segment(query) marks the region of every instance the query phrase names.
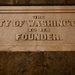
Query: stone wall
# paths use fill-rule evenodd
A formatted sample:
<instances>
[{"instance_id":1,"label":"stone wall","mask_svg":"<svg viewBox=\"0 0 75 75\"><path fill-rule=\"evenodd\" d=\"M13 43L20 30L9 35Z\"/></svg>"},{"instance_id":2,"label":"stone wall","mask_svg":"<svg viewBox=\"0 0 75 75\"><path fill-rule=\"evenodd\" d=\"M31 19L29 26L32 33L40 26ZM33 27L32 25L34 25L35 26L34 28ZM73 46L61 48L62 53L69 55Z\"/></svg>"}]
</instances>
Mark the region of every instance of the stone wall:
<instances>
[{"instance_id":1,"label":"stone wall","mask_svg":"<svg viewBox=\"0 0 75 75\"><path fill-rule=\"evenodd\" d=\"M75 52L0 52L0 75L75 75Z\"/></svg>"},{"instance_id":2,"label":"stone wall","mask_svg":"<svg viewBox=\"0 0 75 75\"><path fill-rule=\"evenodd\" d=\"M58 5L63 4L61 5L68 4L75 4L75 0L0 0L0 5L5 5L3 4L10 5L19 5L17 4L24 5L28 5L28 4L32 5L33 3L33 5L38 4L43 4L48 5L46 4L53 5Z\"/></svg>"},{"instance_id":3,"label":"stone wall","mask_svg":"<svg viewBox=\"0 0 75 75\"><path fill-rule=\"evenodd\" d=\"M52 52L48 51L50 52L0 52L0 75L75 75L75 52ZM0 0L0 5L6 5L4 4L10 5L25 4L23 5L28 4L51 4L49 5L53 4L51 5L58 4L75 4L75 0L17 0L19 1L11 0Z\"/></svg>"}]
</instances>

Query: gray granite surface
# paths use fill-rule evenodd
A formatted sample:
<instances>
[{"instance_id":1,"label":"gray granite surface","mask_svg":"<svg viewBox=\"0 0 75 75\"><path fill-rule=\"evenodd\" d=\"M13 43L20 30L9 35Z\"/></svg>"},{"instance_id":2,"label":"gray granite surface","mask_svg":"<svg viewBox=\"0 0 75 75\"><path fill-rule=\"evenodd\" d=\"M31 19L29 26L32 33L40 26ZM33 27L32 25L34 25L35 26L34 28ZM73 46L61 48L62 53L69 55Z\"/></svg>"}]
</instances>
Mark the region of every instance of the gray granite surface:
<instances>
[{"instance_id":1,"label":"gray granite surface","mask_svg":"<svg viewBox=\"0 0 75 75\"><path fill-rule=\"evenodd\" d=\"M75 52L0 52L0 75L75 75Z\"/></svg>"}]
</instances>

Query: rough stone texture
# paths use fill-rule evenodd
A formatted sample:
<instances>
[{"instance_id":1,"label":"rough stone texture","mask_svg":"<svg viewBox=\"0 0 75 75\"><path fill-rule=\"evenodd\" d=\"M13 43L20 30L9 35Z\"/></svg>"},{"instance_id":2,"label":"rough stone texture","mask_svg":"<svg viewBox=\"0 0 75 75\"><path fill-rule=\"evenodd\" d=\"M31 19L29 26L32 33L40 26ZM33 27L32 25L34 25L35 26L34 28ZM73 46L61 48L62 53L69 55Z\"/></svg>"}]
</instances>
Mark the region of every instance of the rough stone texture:
<instances>
[{"instance_id":1,"label":"rough stone texture","mask_svg":"<svg viewBox=\"0 0 75 75\"><path fill-rule=\"evenodd\" d=\"M75 75L75 52L0 52L0 75ZM13 0L0 0L0 5L6 5L4 4L10 5L25 4L53 4L51 5L58 4L75 4L75 0L40 0L42 1L36 0L17 0L19 1Z\"/></svg>"},{"instance_id":2,"label":"rough stone texture","mask_svg":"<svg viewBox=\"0 0 75 75\"><path fill-rule=\"evenodd\" d=\"M27 5L31 4L29 5L34 4L32 5L36 4L34 5L39 4L43 4L48 5L46 4L53 5L58 5L63 4L61 5L67 4L65 5L70 4L75 4L75 0L0 0L0 5L19 5L17 4L22 5Z\"/></svg>"},{"instance_id":3,"label":"rough stone texture","mask_svg":"<svg viewBox=\"0 0 75 75\"><path fill-rule=\"evenodd\" d=\"M75 75L75 52L0 52L0 75Z\"/></svg>"}]
</instances>

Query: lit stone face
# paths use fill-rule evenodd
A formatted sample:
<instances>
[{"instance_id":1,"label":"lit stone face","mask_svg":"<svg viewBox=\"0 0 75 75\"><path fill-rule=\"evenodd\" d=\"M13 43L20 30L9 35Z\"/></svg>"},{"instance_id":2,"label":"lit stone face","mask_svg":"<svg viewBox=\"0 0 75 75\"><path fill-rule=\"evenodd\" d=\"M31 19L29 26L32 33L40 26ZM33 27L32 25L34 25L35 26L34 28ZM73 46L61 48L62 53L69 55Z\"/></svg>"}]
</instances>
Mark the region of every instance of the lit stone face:
<instances>
[{"instance_id":1,"label":"lit stone face","mask_svg":"<svg viewBox=\"0 0 75 75\"><path fill-rule=\"evenodd\" d=\"M17 7L13 6L15 7L10 6L12 7L0 7L0 37L0 50L2 50L6 51L8 48L8 51L22 51L20 50L27 51L60 51L60 50L64 51L69 50L67 51L73 50L74 52L75 48L75 16L74 18L75 14L75 8L73 5L72 7L66 6L59 6L61 7L55 6L57 7L49 6L44 6L46 7L41 6L35 7L36 6L27 7L23 7L25 6L19 7L19 6Z\"/></svg>"}]
</instances>

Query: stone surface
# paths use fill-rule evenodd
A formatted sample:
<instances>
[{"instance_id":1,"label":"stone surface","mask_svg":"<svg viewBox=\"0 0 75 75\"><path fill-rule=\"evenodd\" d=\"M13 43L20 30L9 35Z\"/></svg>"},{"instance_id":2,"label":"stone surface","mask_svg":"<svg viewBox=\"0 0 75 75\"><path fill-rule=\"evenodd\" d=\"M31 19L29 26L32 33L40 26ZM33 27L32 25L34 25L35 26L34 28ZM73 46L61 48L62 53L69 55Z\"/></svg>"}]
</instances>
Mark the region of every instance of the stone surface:
<instances>
[{"instance_id":1,"label":"stone surface","mask_svg":"<svg viewBox=\"0 0 75 75\"><path fill-rule=\"evenodd\" d=\"M12 5L19 5L17 4L23 5L34 4L32 5L36 4L34 5L39 4L43 4L48 5L46 4L55 5L64 4L62 5L67 4L75 4L75 0L40 0L42 1L38 0L0 0L0 5L5 5L3 4Z\"/></svg>"},{"instance_id":2,"label":"stone surface","mask_svg":"<svg viewBox=\"0 0 75 75\"><path fill-rule=\"evenodd\" d=\"M75 52L0 52L0 75L75 75Z\"/></svg>"},{"instance_id":3,"label":"stone surface","mask_svg":"<svg viewBox=\"0 0 75 75\"><path fill-rule=\"evenodd\" d=\"M75 75L75 52L0 52L0 75ZM30 0L27 1L27 0L22 1L24 0L17 1L9 0L4 1L6 0L0 0L0 5L5 5L5 4L9 5L26 4L54 4L52 5L57 4L75 4L75 1L73 0L67 0L63 1L65 0L60 1L62 0L58 1L60 0L54 1L56 0L49 1L51 0L46 1L48 0L43 1L43 0L39 2L39 0L36 1L32 0L28 1Z\"/></svg>"},{"instance_id":4,"label":"stone surface","mask_svg":"<svg viewBox=\"0 0 75 75\"><path fill-rule=\"evenodd\" d=\"M61 51L59 50L64 51L75 51L75 34L74 36L75 32L75 17L72 16L75 16L75 6L43 6L45 7L41 6L25 6L27 7L23 6L22 7L20 6L16 6L12 7L14 6L9 7L7 6L2 6L4 7L0 7L0 51L24 51L22 50L27 51Z\"/></svg>"}]
</instances>

